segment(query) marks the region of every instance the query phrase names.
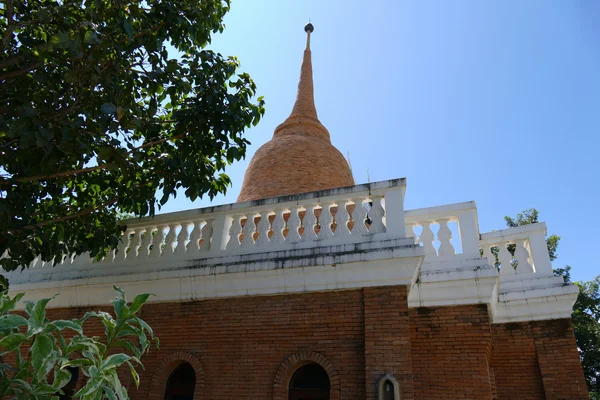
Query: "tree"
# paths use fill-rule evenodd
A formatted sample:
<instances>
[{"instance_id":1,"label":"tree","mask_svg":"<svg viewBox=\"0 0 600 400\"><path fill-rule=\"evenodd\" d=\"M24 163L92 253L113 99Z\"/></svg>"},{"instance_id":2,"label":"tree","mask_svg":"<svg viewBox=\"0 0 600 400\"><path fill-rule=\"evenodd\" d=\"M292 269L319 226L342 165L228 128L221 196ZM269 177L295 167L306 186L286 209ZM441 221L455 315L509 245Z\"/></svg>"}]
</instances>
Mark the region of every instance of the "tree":
<instances>
[{"instance_id":1,"label":"tree","mask_svg":"<svg viewBox=\"0 0 600 400\"><path fill-rule=\"evenodd\" d=\"M7 255L0 262L5 271L27 266L38 256L45 261L60 262L64 256L89 252L91 256L99 258L118 245L124 228L118 224L119 212L140 216L152 215L181 189L190 200L225 192L231 180L223 171L227 165L244 157L248 140L243 137L245 128L257 124L264 112L262 97L255 99L256 87L248 74L238 73L239 61L206 49L212 34L223 30L222 18L229 9L229 0L147 0L142 2L131 0L30 1L4 0L0 15L0 252Z\"/></svg>"},{"instance_id":2,"label":"tree","mask_svg":"<svg viewBox=\"0 0 600 400\"><path fill-rule=\"evenodd\" d=\"M591 399L600 400L600 275L590 282L574 282L580 290L573 308L572 321L576 340ZM534 208L519 213L515 219L505 216L505 221L510 228L538 222L538 211ZM558 257L557 250L560 237L556 235L552 235L546 238L549 253L552 262ZM570 272L571 268L568 264L565 268L554 268L554 274L563 278L565 282L569 282L571 277Z\"/></svg>"},{"instance_id":3,"label":"tree","mask_svg":"<svg viewBox=\"0 0 600 400\"><path fill-rule=\"evenodd\" d=\"M26 318L13 312L16 303L23 297L22 293L12 298L5 294L0 295L0 356L14 359L12 365L0 363L0 397L21 400L58 400L60 395L68 395L81 400L119 399L123 400L129 398L117 375L117 369L122 366L128 366L137 387L140 380L135 366L142 366L140 359L154 341L158 348L158 341L149 325L137 315L148 299L149 294L139 294L129 305L122 290L115 286L118 295L112 302L114 309L114 316L106 312L87 312L81 319L49 321L46 317L46 306L51 299L44 299L37 302L26 302ZM95 318L105 326L105 338L84 336L84 322ZM75 393L76 377L80 370L86 378L84 386ZM68 335L68 330L75 334Z\"/></svg>"}]
</instances>

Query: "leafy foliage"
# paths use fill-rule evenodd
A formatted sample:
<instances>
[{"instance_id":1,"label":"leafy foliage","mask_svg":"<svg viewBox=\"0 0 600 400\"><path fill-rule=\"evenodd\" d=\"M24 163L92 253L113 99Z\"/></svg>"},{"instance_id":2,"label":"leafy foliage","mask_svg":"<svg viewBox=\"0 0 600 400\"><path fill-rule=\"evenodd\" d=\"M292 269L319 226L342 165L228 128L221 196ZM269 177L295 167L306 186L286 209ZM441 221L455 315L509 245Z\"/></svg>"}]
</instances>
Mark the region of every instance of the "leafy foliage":
<instances>
[{"instance_id":1,"label":"leafy foliage","mask_svg":"<svg viewBox=\"0 0 600 400\"><path fill-rule=\"evenodd\" d=\"M115 316L105 312L88 312L81 319L49 321L46 317L46 307L50 299L26 303L26 318L12 312L23 294L10 298L7 294L0 295L0 357L11 355L16 359L15 365L0 364L0 398L47 400L58 400L59 396L72 387L72 371L81 370L86 379L86 384L72 396L82 400L118 399L123 400L129 398L117 375L117 369L122 366L128 366L136 385L140 384L136 366L142 366L140 358L150 347L153 340L158 348L158 341L149 325L136 315L148 299L149 294L140 294L128 305L124 292L115 286L118 296L112 301ZM89 319L99 319L105 328L105 338L84 336L83 323ZM68 340L65 331L75 332Z\"/></svg>"},{"instance_id":2,"label":"leafy foliage","mask_svg":"<svg viewBox=\"0 0 600 400\"><path fill-rule=\"evenodd\" d=\"M579 287L579 293L573 309L572 320L583 369L592 400L600 400L600 276L597 276L594 280L586 282L573 282ZM554 270L556 276L561 276L566 282L570 281L570 265L563 268Z\"/></svg>"},{"instance_id":3,"label":"leafy foliage","mask_svg":"<svg viewBox=\"0 0 600 400\"><path fill-rule=\"evenodd\" d=\"M522 213L517 214L516 218L512 218L507 216L504 217L506 223L509 228L538 223L538 217L539 213L537 209L532 208L523 211ZM558 257L557 250L558 245L560 241L561 237L553 234L546 238L547 245L549 254L550 260L553 261ZM511 253L515 252L513 250Z\"/></svg>"},{"instance_id":4,"label":"leafy foliage","mask_svg":"<svg viewBox=\"0 0 600 400\"><path fill-rule=\"evenodd\" d=\"M580 291L573 309L572 322L583 368L590 395L592 400L600 400L600 275L590 282L575 282ZM534 208L523 211L514 218L504 216L508 227L514 227L531 224L538 222L538 211ZM552 235L546 238L548 249L552 262L558 257L557 249L561 236ZM571 277L570 272L571 268L568 264L565 268L554 268L554 275L562 277L565 282L569 282Z\"/></svg>"},{"instance_id":5,"label":"leafy foliage","mask_svg":"<svg viewBox=\"0 0 600 400\"><path fill-rule=\"evenodd\" d=\"M223 30L222 18L229 9L229 0L147 0L142 2L130 0L35 1L5 0L0 12L0 253L9 252L0 264L6 270L28 265L38 256L45 261L61 262L63 256L90 252L92 257L102 257L108 250L117 246L124 228L116 223L119 213L141 216L152 215L181 189L190 200L225 192L231 180L223 171L227 165L244 157L248 140L242 136L246 128L258 123L264 112L262 97L255 100L256 87L248 74L238 73L239 61L206 49L212 34Z\"/></svg>"}]
</instances>

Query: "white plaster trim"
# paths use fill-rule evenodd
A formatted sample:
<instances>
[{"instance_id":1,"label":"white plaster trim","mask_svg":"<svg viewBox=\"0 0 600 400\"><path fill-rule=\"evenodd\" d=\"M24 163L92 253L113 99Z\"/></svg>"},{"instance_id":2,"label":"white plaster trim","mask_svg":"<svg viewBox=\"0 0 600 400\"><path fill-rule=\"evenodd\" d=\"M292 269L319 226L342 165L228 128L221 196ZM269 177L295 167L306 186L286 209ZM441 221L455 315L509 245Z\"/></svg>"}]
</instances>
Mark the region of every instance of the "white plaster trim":
<instances>
[{"instance_id":1,"label":"white plaster trim","mask_svg":"<svg viewBox=\"0 0 600 400\"><path fill-rule=\"evenodd\" d=\"M418 281L408 294L409 307L430 307L486 303L493 304L498 282L498 275L497 270L487 264L487 260L479 258L471 259L457 259L453 262L439 263L425 263L422 267Z\"/></svg>"},{"instance_id":2,"label":"white plaster trim","mask_svg":"<svg viewBox=\"0 0 600 400\"><path fill-rule=\"evenodd\" d=\"M23 272L19 281L11 281L11 293L26 292L28 300L37 300L60 294L49 306L54 308L98 305L107 304L114 295L112 286L117 284L130 293L150 292L156 294L150 301L157 302L186 301L213 298L290 293L357 288L373 286L402 285L412 286L417 279L423 258L423 249L411 244L411 239L393 241L255 254L232 256L187 262L183 265L167 266L158 263L109 269L97 268L78 270L68 267L54 271L50 268L47 274Z\"/></svg>"},{"instance_id":3,"label":"white plaster trim","mask_svg":"<svg viewBox=\"0 0 600 400\"><path fill-rule=\"evenodd\" d=\"M520 281L510 280L506 282L501 278L498 300L495 310L494 323L522 322L540 320L570 318L573 306L579 292L578 288L573 283L565 283L561 277L539 277L533 274Z\"/></svg>"}]
</instances>

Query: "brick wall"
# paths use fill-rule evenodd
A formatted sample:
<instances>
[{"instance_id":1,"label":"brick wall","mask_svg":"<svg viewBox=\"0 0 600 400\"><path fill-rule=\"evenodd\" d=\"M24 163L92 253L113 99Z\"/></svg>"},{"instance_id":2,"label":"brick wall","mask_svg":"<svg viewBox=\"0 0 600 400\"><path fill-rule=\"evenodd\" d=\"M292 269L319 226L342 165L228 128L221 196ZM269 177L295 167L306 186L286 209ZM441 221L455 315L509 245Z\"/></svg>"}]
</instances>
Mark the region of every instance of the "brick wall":
<instances>
[{"instance_id":1,"label":"brick wall","mask_svg":"<svg viewBox=\"0 0 600 400\"><path fill-rule=\"evenodd\" d=\"M586 399L587 393L570 321L561 320L495 325L490 324L486 305L476 305L408 309L406 287L392 286L332 292L238 298L180 303L148 304L142 314L161 339L161 350L154 349L142 358L147 369L141 373L141 389L130 388L131 399L162 400L162 390L171 371L183 360L193 365L197 375L196 396L205 399L264 399L285 400L288 380L295 369L304 359L320 363L329 374L332 386L331 400L376 399L376 382L384 373L391 373L399 382L403 400L418 399L464 399L499 400ZM82 308L48 310L49 319L65 319L81 317L87 310ZM85 323L86 335L103 335L102 325ZM128 375L123 371L124 382L131 384Z\"/></svg>"},{"instance_id":2,"label":"brick wall","mask_svg":"<svg viewBox=\"0 0 600 400\"><path fill-rule=\"evenodd\" d=\"M541 400L545 397L541 374L538 363L536 347L530 323L520 323L498 324L492 325L493 339L493 349L491 366L494 372L498 400L509 400L518 398L524 400Z\"/></svg>"},{"instance_id":3,"label":"brick wall","mask_svg":"<svg viewBox=\"0 0 600 400\"><path fill-rule=\"evenodd\" d=\"M150 324L161 341L160 350L153 349L142 360L146 368L141 374L140 390L131 389L130 394L133 400L153 398L163 400L160 393L149 394L153 376L165 377L164 371L157 374L163 360L178 352L192 355L200 361L203 369L204 384L203 399L272 399L274 380L279 368L289 357L304 351L319 353L333 365L338 376L336 380L344 399L364 399L364 343L363 298L362 289L333 292L240 298L180 303L149 304L144 308L142 317ZM49 310L49 318L61 318L81 316L85 310Z\"/></svg>"},{"instance_id":4,"label":"brick wall","mask_svg":"<svg viewBox=\"0 0 600 400\"><path fill-rule=\"evenodd\" d=\"M561 320L535 321L530 323L533 332L540 370L547 400L570 399L588 399L589 395L586 385L570 319Z\"/></svg>"},{"instance_id":5,"label":"brick wall","mask_svg":"<svg viewBox=\"0 0 600 400\"><path fill-rule=\"evenodd\" d=\"M414 400L412 374L412 366L410 336L410 328L406 287L402 286L388 287L364 288L364 315L366 379L366 399L377 399L377 384L380 378L387 373L393 374L399 384L401 394L400 398L404 400Z\"/></svg>"},{"instance_id":6,"label":"brick wall","mask_svg":"<svg viewBox=\"0 0 600 400\"><path fill-rule=\"evenodd\" d=\"M483 305L467 305L433 308L421 308L411 309L409 313L410 317L414 394L415 399L473 399L492 400L492 392L488 364L491 348L491 334L487 306Z\"/></svg>"},{"instance_id":7,"label":"brick wall","mask_svg":"<svg viewBox=\"0 0 600 400\"><path fill-rule=\"evenodd\" d=\"M501 324L493 325L493 345L492 366L495 376L498 395L498 400L506 400L518 398L524 400L585 399L589 398L570 319L559 320L539 321Z\"/></svg>"}]
</instances>

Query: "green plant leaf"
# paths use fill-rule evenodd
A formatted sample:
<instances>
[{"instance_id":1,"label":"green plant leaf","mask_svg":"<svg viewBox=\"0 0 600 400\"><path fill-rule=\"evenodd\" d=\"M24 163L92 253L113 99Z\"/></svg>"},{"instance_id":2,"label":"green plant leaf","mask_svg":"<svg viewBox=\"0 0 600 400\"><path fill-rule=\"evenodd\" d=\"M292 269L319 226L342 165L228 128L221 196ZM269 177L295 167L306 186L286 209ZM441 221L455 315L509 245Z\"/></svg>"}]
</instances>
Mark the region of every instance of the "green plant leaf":
<instances>
[{"instance_id":1,"label":"green plant leaf","mask_svg":"<svg viewBox=\"0 0 600 400\"><path fill-rule=\"evenodd\" d=\"M83 329L81 324L79 321L73 320L57 320L50 323L48 324L53 326L57 329L61 331L65 329L69 329L81 334L83 333Z\"/></svg>"},{"instance_id":2,"label":"green plant leaf","mask_svg":"<svg viewBox=\"0 0 600 400\"><path fill-rule=\"evenodd\" d=\"M70 371L63 367L64 368L55 368L54 373L54 380L52 386L56 389L54 390L58 390L65 386L70 380L72 375Z\"/></svg>"},{"instance_id":3,"label":"green plant leaf","mask_svg":"<svg viewBox=\"0 0 600 400\"><path fill-rule=\"evenodd\" d=\"M148 298L152 295L148 293L144 293L142 294L138 294L134 299L132 303L129 308L129 314L132 315L136 314L140 309L148 300Z\"/></svg>"},{"instance_id":4,"label":"green plant leaf","mask_svg":"<svg viewBox=\"0 0 600 400\"><path fill-rule=\"evenodd\" d=\"M13 333L15 334L10 334L5 336L0 339L0 347L1 347L7 350L5 351L12 352L23 343L27 340L27 336L17 333Z\"/></svg>"},{"instance_id":5,"label":"green plant leaf","mask_svg":"<svg viewBox=\"0 0 600 400\"><path fill-rule=\"evenodd\" d=\"M24 296L24 293L20 293L15 295L12 299L7 295L3 293L0 297L0 314L3 314L15 308L16 303Z\"/></svg>"},{"instance_id":6,"label":"green plant leaf","mask_svg":"<svg viewBox=\"0 0 600 400\"><path fill-rule=\"evenodd\" d=\"M12 314L0 317L0 332L5 331L11 330L18 327L22 326L26 326L28 323L27 319L19 315L15 314Z\"/></svg>"},{"instance_id":7,"label":"green plant leaf","mask_svg":"<svg viewBox=\"0 0 600 400\"><path fill-rule=\"evenodd\" d=\"M128 364L130 371L135 383L136 387L139 387L140 380L137 372L131 362L127 361L126 363Z\"/></svg>"},{"instance_id":8,"label":"green plant leaf","mask_svg":"<svg viewBox=\"0 0 600 400\"><path fill-rule=\"evenodd\" d=\"M36 302L32 303L32 306L30 310L26 310L29 314L30 318L28 322L29 327L28 334L30 337L42 331L44 328L43 324L44 324L46 314L45 311L48 302L52 300L56 295L51 298L42 299Z\"/></svg>"},{"instance_id":9,"label":"green plant leaf","mask_svg":"<svg viewBox=\"0 0 600 400\"><path fill-rule=\"evenodd\" d=\"M34 372L34 373L38 380L42 380L43 376L45 376L47 364L53 358L54 343L51 337L46 334L41 334L36 336L33 344L30 350L31 356L31 362Z\"/></svg>"},{"instance_id":10,"label":"green plant leaf","mask_svg":"<svg viewBox=\"0 0 600 400\"><path fill-rule=\"evenodd\" d=\"M123 353L119 353L110 356L104 360L101 366L101 369L104 370L115 368L121 365L132 358L128 355Z\"/></svg>"}]
</instances>

